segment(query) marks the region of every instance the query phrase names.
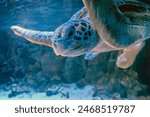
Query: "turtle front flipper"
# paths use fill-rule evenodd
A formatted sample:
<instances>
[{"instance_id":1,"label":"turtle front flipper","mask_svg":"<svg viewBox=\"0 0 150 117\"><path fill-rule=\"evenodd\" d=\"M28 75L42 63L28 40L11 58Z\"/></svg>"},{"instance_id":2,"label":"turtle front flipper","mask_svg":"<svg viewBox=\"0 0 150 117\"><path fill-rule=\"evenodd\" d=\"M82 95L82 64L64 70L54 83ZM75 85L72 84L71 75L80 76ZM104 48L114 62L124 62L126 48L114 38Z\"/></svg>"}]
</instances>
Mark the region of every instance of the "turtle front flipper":
<instances>
[{"instance_id":1,"label":"turtle front flipper","mask_svg":"<svg viewBox=\"0 0 150 117\"><path fill-rule=\"evenodd\" d=\"M52 47L52 39L51 41L53 34L53 32L38 31L31 30L25 29L21 27L17 26L12 26L11 28L13 32L17 35L25 38L29 41L33 43L47 46Z\"/></svg>"}]
</instances>

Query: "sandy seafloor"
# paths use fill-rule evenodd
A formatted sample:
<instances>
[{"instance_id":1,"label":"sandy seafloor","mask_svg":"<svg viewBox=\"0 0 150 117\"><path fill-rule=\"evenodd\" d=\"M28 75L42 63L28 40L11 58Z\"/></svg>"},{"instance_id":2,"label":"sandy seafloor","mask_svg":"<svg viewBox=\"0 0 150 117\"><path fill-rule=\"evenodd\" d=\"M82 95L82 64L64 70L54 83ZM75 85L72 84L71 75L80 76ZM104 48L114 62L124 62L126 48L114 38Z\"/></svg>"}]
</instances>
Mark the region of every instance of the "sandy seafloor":
<instances>
[{"instance_id":1,"label":"sandy seafloor","mask_svg":"<svg viewBox=\"0 0 150 117\"><path fill-rule=\"evenodd\" d=\"M45 92L41 93L37 93L33 92L29 93L24 93L17 96L10 98L13 99L28 99L26 100L30 99L37 100L35 99L42 100L67 100L65 99L74 100L89 100L99 98L97 97L93 97L94 91L93 92L93 87L89 85L90 86L85 86L84 88L80 89L75 86L75 84L69 84L71 85L67 85L67 87L63 87L58 90L58 93L56 90L56 93L51 95L52 96L47 96ZM9 96L8 95L10 94L10 91L1 91L0 96L1 99L11 99L7 97Z\"/></svg>"},{"instance_id":2,"label":"sandy seafloor","mask_svg":"<svg viewBox=\"0 0 150 117\"><path fill-rule=\"evenodd\" d=\"M93 85L85 85L85 86L80 88L75 84L62 84L60 85L54 85L45 92L36 92L31 90L33 89L28 89L31 91L19 91L13 90L15 91L9 90L5 91L5 90L0 89L0 99L3 100L38 100L129 100L127 99L134 100L149 100L150 98L150 96L149 95L145 96L138 96L138 97L132 94L131 93L130 96L126 97L121 97L121 94L118 92L112 93L107 92L107 90L96 90L95 86ZM26 87L27 89L29 88L27 87Z\"/></svg>"}]
</instances>

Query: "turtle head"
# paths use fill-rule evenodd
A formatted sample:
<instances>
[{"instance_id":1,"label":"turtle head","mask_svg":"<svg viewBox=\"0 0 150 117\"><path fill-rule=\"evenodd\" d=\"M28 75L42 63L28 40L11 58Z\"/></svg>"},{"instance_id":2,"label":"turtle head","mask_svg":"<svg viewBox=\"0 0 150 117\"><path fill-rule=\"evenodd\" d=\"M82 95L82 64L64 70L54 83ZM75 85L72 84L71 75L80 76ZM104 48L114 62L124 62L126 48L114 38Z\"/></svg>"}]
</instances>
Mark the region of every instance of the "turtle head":
<instances>
[{"instance_id":1,"label":"turtle head","mask_svg":"<svg viewBox=\"0 0 150 117\"><path fill-rule=\"evenodd\" d=\"M85 54L88 50L92 49L95 45L95 30L94 30L92 25L88 22L84 20L72 20L74 21L70 21L60 26L55 30L54 35L52 39L52 46L56 54L59 55L63 56L72 57L79 56Z\"/></svg>"},{"instance_id":2,"label":"turtle head","mask_svg":"<svg viewBox=\"0 0 150 117\"><path fill-rule=\"evenodd\" d=\"M95 41L97 40L96 36L96 32L94 29L92 24L85 20L72 20L68 22L67 22L60 26L53 32L38 31L26 29L19 26L12 26L11 28L16 35L23 37L29 41L33 43L34 43L51 47L53 48L56 55L66 56L69 57L73 57L82 55L94 48L97 42Z\"/></svg>"}]
</instances>

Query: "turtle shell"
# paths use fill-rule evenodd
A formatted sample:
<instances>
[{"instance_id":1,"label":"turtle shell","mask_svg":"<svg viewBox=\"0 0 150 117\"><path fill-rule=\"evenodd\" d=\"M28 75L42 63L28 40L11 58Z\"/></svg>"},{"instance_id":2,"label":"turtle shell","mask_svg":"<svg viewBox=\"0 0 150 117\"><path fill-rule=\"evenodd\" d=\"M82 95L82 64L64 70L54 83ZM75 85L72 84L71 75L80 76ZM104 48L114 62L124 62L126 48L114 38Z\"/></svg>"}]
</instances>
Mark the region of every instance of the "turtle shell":
<instances>
[{"instance_id":1,"label":"turtle shell","mask_svg":"<svg viewBox=\"0 0 150 117\"><path fill-rule=\"evenodd\" d=\"M149 34L150 26L150 4L147 2L141 2L145 0L122 0L123 2L122 4L116 5L113 0L83 0L84 4L86 7L88 11L96 29L99 35L104 42L108 45L114 48L123 49L136 44L150 38L150 32Z\"/></svg>"}]
</instances>

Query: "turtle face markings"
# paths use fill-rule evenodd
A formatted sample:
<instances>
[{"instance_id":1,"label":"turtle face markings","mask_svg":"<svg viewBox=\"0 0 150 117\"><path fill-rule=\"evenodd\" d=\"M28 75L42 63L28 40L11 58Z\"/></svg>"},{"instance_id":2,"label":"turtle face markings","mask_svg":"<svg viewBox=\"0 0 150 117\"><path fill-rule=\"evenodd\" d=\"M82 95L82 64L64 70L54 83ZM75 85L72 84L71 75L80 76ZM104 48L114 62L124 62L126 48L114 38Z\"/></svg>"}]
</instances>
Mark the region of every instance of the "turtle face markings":
<instances>
[{"instance_id":1,"label":"turtle face markings","mask_svg":"<svg viewBox=\"0 0 150 117\"><path fill-rule=\"evenodd\" d=\"M90 39L91 35L92 37L92 32L91 25L87 22L83 20L82 20L78 22L77 23L75 26L77 32L75 33L77 33L77 37L75 37L79 40L85 41L89 39ZM78 25L77 26L77 24L78 24Z\"/></svg>"},{"instance_id":2,"label":"turtle face markings","mask_svg":"<svg viewBox=\"0 0 150 117\"><path fill-rule=\"evenodd\" d=\"M53 43L52 44L54 50L57 55L73 57L78 56L84 54L92 47L93 47L95 36L95 31L92 27L90 23L84 20L72 20L62 25L56 29L52 40Z\"/></svg>"}]
</instances>

